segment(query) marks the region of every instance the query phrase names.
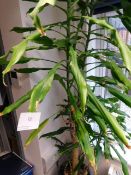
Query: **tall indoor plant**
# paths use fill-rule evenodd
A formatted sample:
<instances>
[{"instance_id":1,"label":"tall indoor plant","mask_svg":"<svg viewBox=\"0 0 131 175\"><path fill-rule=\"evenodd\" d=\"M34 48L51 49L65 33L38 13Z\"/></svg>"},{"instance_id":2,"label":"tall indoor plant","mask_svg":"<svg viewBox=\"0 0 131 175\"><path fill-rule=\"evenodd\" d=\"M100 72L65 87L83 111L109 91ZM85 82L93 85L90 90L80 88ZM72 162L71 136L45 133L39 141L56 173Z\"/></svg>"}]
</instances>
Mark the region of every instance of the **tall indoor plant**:
<instances>
[{"instance_id":1,"label":"tall indoor plant","mask_svg":"<svg viewBox=\"0 0 131 175\"><path fill-rule=\"evenodd\" d=\"M66 116L68 120L67 126L63 127L56 131L44 134L40 137L49 137L60 142L56 136L67 130L70 132L72 143L69 144L57 145L60 150L62 146L67 150L71 150L72 152L71 161L68 172L75 175L79 174L81 165L81 159L84 163L86 157L88 161L88 167L81 173L84 174L90 173L91 174L97 174L97 170L96 161L100 152L102 152L101 144L104 144L104 151L107 159L111 157L110 148L112 147L118 156L122 164L122 168L125 175L129 174L126 163L119 153L113 146L112 142L116 140L123 149L124 145L129 148L131 147L127 138L130 135L125 133L123 126L123 121L120 120L122 115L118 116L116 119L111 112L120 113L120 110L113 108L119 100L123 102L131 108L131 99L128 95L128 92L131 88L131 82L123 72L122 68L126 69L130 75L131 69L131 52L129 47L123 42L118 33L117 30L103 19L92 18L95 7L100 1L94 0L66 0L68 1L60 0L59 1L68 3L66 8L56 5L56 7L64 12L67 18L66 20L44 26L42 25L39 17L39 13L42 12L47 5L55 5L55 0L28 0L28 1L37 3L35 7L29 10L29 15L31 18L33 23L33 27L16 27L11 30L19 33L30 32L19 44L15 46L6 54L1 57L1 62L0 63L6 65L6 66L3 72L3 81L6 74L11 71L12 67L16 64L21 64L40 59L42 58L30 58L23 55L27 52L35 49L42 50L48 50L56 48L65 51L65 58L60 62L56 63L54 67L49 70L47 75L41 80L26 94L19 99L14 103L4 109L0 114L2 116L7 114L21 106L25 102L29 99L29 112L36 112L39 104L44 100L52 85L53 80L59 81L67 94L67 98L62 106L62 110L58 113L54 110L54 115L48 118L41 123L38 129L33 131L27 140L26 146L30 144L31 142L48 123L52 118L56 119L62 115ZM99 61L101 67L105 67L111 71L112 75L111 77L103 77L87 76L85 69L86 60L88 57L92 57ZM89 45L91 40L91 34L98 36L103 40L113 45L118 48L122 64L120 65L114 61L113 56L115 52L105 49L100 50L94 49L89 49ZM91 88L87 80L91 80L108 90L115 98L103 99L95 95L95 88ZM119 17L130 32L130 26L128 22L130 19L130 14L126 11L129 1L122 1L122 5L124 9L124 13L121 13L118 9L117 12ZM46 35L47 31L57 31L58 26L62 28L66 31L61 39L54 38L50 38L50 36ZM30 73L42 70L47 70L44 68L35 67L33 68L23 68L15 69L16 72L25 73ZM92 25L97 25L108 31L108 36L101 35L97 30L92 29ZM91 123L92 121L98 124L99 128L99 132L93 131ZM62 77L58 72L59 69L63 69L66 73L65 77ZM107 108L106 103L110 103L110 107ZM36 45L30 46L30 43L36 43ZM86 67L90 67L90 63L87 63ZM87 25L87 32L85 29L85 25ZM112 137L107 133L111 133Z\"/></svg>"}]
</instances>

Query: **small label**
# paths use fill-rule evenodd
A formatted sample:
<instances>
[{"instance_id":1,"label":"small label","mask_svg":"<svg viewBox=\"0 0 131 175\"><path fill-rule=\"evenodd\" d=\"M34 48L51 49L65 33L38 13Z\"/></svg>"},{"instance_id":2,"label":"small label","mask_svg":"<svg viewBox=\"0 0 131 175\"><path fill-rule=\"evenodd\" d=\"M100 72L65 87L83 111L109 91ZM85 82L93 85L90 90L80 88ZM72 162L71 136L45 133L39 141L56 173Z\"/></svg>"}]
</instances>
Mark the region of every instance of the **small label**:
<instances>
[{"instance_id":1,"label":"small label","mask_svg":"<svg viewBox=\"0 0 131 175\"><path fill-rule=\"evenodd\" d=\"M27 112L25 113L21 113L20 116L17 128L17 131L29 130L36 129L39 127L41 113L39 112Z\"/></svg>"}]
</instances>

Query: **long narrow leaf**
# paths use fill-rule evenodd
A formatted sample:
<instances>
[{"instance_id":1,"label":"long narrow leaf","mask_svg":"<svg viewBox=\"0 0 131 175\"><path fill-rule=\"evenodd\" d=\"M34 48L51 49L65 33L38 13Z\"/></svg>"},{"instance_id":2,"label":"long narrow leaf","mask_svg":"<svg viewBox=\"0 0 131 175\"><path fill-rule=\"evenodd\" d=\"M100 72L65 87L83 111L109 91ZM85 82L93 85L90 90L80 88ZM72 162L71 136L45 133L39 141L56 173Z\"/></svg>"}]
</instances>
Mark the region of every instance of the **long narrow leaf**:
<instances>
[{"instance_id":1,"label":"long narrow leaf","mask_svg":"<svg viewBox=\"0 0 131 175\"><path fill-rule=\"evenodd\" d=\"M131 148L131 144L130 146L128 140L126 137L124 132L118 123L115 117L113 117L113 116L101 103L95 95L94 95L89 86L87 86L88 90L88 93L91 100L100 112L102 115L103 119L105 119L109 124L111 128L120 140L129 148Z\"/></svg>"},{"instance_id":2,"label":"long narrow leaf","mask_svg":"<svg viewBox=\"0 0 131 175\"><path fill-rule=\"evenodd\" d=\"M126 94L125 94L121 92L115 88L111 87L108 87L109 92L116 97L126 104L127 106L131 107L131 97Z\"/></svg>"},{"instance_id":3,"label":"long narrow leaf","mask_svg":"<svg viewBox=\"0 0 131 175\"><path fill-rule=\"evenodd\" d=\"M70 64L71 70L75 78L78 88L80 94L81 106L82 112L86 111L85 110L87 95L87 91L86 82L83 75L82 74L78 66L77 59L77 54L75 50L71 47L70 50L70 61L71 59Z\"/></svg>"},{"instance_id":4,"label":"long narrow leaf","mask_svg":"<svg viewBox=\"0 0 131 175\"><path fill-rule=\"evenodd\" d=\"M45 4L55 5L56 0L39 0L36 6L32 12L30 14L31 17L35 26L42 35L45 35L44 31L45 32L42 25L41 26L40 18L39 20L38 14L43 8Z\"/></svg>"},{"instance_id":5,"label":"long narrow leaf","mask_svg":"<svg viewBox=\"0 0 131 175\"><path fill-rule=\"evenodd\" d=\"M90 17L86 16L85 18L89 20L93 23L100 25L102 27L109 29L111 33L110 36L110 38L112 42L113 43L118 47L124 62L128 70L131 72L131 51L125 43L124 43L119 35L119 34L115 28L111 25L106 22L106 20L103 20Z\"/></svg>"},{"instance_id":6,"label":"long narrow leaf","mask_svg":"<svg viewBox=\"0 0 131 175\"><path fill-rule=\"evenodd\" d=\"M13 51L12 56L13 57L11 57L9 62L8 64L2 73L3 74L3 78L7 72L8 73L11 69L21 58L25 52L27 48L28 44L28 42L34 39L35 38L40 36L41 35L37 32L35 33L34 33L30 35L24 40L14 47L13 46L12 53Z\"/></svg>"},{"instance_id":7,"label":"long narrow leaf","mask_svg":"<svg viewBox=\"0 0 131 175\"><path fill-rule=\"evenodd\" d=\"M69 130L69 127L62 127L58 129L58 130L47 133L40 136L40 138L46 137L49 138L53 137L57 135L59 135L65 132L65 131Z\"/></svg>"},{"instance_id":8,"label":"long narrow leaf","mask_svg":"<svg viewBox=\"0 0 131 175\"><path fill-rule=\"evenodd\" d=\"M31 97L29 107L29 111L32 112L36 111L37 110L37 106L42 100L43 102L43 100L49 91L51 87L53 79L54 79L54 76L56 72L61 65L61 61L60 63L58 63L49 71L47 76L38 83L35 87L31 95Z\"/></svg>"},{"instance_id":9,"label":"long narrow leaf","mask_svg":"<svg viewBox=\"0 0 131 175\"><path fill-rule=\"evenodd\" d=\"M51 70L51 68L41 68L34 67L30 68L25 68L15 69L16 72L21 73L31 73L43 70Z\"/></svg>"},{"instance_id":10,"label":"long narrow leaf","mask_svg":"<svg viewBox=\"0 0 131 175\"><path fill-rule=\"evenodd\" d=\"M31 145L31 143L37 136L44 127L48 124L49 120L49 118L46 119L39 125L38 129L37 129L32 132L31 133L27 139L25 143L26 148L30 143Z\"/></svg>"},{"instance_id":11,"label":"long narrow leaf","mask_svg":"<svg viewBox=\"0 0 131 175\"><path fill-rule=\"evenodd\" d=\"M31 89L27 94L23 96L15 102L7 107L6 106L2 112L0 112L0 116L6 115L7 114L15 110L19 107L25 102L30 99L32 91Z\"/></svg>"},{"instance_id":12,"label":"long narrow leaf","mask_svg":"<svg viewBox=\"0 0 131 175\"><path fill-rule=\"evenodd\" d=\"M70 92L70 96L69 96L72 107L71 105L72 116L73 114L73 119L76 125L76 131L78 139L79 142L83 151L86 155L89 161L91 168L91 169L94 173L94 175L96 175L96 167L95 162L94 151L92 147L91 146L89 138L89 134L85 126L85 124L84 120L81 119L83 119L82 114L77 106L76 101L73 95Z\"/></svg>"}]
</instances>

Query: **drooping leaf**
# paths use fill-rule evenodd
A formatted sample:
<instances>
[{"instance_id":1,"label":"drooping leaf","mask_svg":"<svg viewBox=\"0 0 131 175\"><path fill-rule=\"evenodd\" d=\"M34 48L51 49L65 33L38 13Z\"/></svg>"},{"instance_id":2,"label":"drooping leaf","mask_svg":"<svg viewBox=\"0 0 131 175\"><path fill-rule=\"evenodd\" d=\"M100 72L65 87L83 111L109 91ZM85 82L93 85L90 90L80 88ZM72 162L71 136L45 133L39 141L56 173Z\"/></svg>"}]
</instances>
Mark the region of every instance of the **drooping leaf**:
<instances>
[{"instance_id":1,"label":"drooping leaf","mask_svg":"<svg viewBox=\"0 0 131 175\"><path fill-rule=\"evenodd\" d=\"M100 128L103 132L105 135L107 132L107 127L104 120L98 116L92 115L91 114L91 118L96 121L96 122Z\"/></svg>"},{"instance_id":2,"label":"drooping leaf","mask_svg":"<svg viewBox=\"0 0 131 175\"><path fill-rule=\"evenodd\" d=\"M91 169L93 170L94 174L95 175L96 175L96 167L95 162L94 151L90 144L88 131L86 129L83 122L80 120L78 120L76 126L76 130L78 139L80 144L83 151L86 155L89 161ZM74 114L77 115L77 114L78 113Z\"/></svg>"},{"instance_id":3,"label":"drooping leaf","mask_svg":"<svg viewBox=\"0 0 131 175\"><path fill-rule=\"evenodd\" d=\"M120 154L116 148L112 146L113 149L117 155L121 163L122 167L122 168L124 175L129 175L128 166L127 162L126 161Z\"/></svg>"},{"instance_id":4,"label":"drooping leaf","mask_svg":"<svg viewBox=\"0 0 131 175\"><path fill-rule=\"evenodd\" d=\"M38 83L34 88L33 93L32 91L29 107L29 111L32 112L36 111L37 109L37 105L41 102L42 102L45 97L49 91L51 87L53 79L54 79L54 76L56 72L61 65L61 61L60 63L58 63L49 71L47 76Z\"/></svg>"},{"instance_id":5,"label":"drooping leaf","mask_svg":"<svg viewBox=\"0 0 131 175\"><path fill-rule=\"evenodd\" d=\"M70 98L71 106L71 110L73 119L76 125L76 134L78 138L78 140L83 151L86 155L89 161L91 169L94 173L94 175L96 175L96 167L95 162L94 151L90 143L89 136L89 134L85 126L85 122L86 121L82 120L82 114L77 106L76 100L75 99L71 92L70 94L69 97Z\"/></svg>"},{"instance_id":6,"label":"drooping leaf","mask_svg":"<svg viewBox=\"0 0 131 175\"><path fill-rule=\"evenodd\" d=\"M28 42L28 40L25 40L23 41L19 44L13 48L13 53L9 63L5 69L2 73L3 73L3 78L5 74L9 72L14 64L18 62L24 53L26 49Z\"/></svg>"},{"instance_id":7,"label":"drooping leaf","mask_svg":"<svg viewBox=\"0 0 131 175\"><path fill-rule=\"evenodd\" d=\"M36 129L32 132L31 133L27 139L25 143L25 145L26 147L31 144L31 143L38 135L44 127L48 124L49 120L49 118L45 119L39 126L38 129Z\"/></svg>"},{"instance_id":8,"label":"drooping leaf","mask_svg":"<svg viewBox=\"0 0 131 175\"><path fill-rule=\"evenodd\" d=\"M88 106L87 111L88 114L88 108L94 115L98 116L102 116L101 115L100 111L96 108L94 104L89 101L88 100L87 108Z\"/></svg>"},{"instance_id":9,"label":"drooping leaf","mask_svg":"<svg viewBox=\"0 0 131 175\"><path fill-rule=\"evenodd\" d=\"M30 35L25 39L17 45L13 47L12 51L12 55L8 64L2 73L3 74L3 78L7 72L8 73L11 69L21 58L25 52L28 45L28 42L35 38L39 37L40 35L40 34L36 32L37 33L34 33Z\"/></svg>"},{"instance_id":10,"label":"drooping leaf","mask_svg":"<svg viewBox=\"0 0 131 175\"><path fill-rule=\"evenodd\" d=\"M126 104L127 106L131 107L131 97L126 94L125 94L121 92L115 88L111 87L108 87L109 92L116 97Z\"/></svg>"},{"instance_id":11,"label":"drooping leaf","mask_svg":"<svg viewBox=\"0 0 131 175\"><path fill-rule=\"evenodd\" d=\"M84 78L84 77L81 72L78 65L77 60L77 54L75 50L71 47L70 50L70 64L71 70L73 74L77 84L79 93L80 93L80 97L81 105L82 112L86 111L85 110L87 96L87 92L86 81Z\"/></svg>"},{"instance_id":12,"label":"drooping leaf","mask_svg":"<svg viewBox=\"0 0 131 175\"><path fill-rule=\"evenodd\" d=\"M29 15L33 17L35 16L40 12L42 7L46 4L49 4L54 6L56 2L56 0L39 0L35 8L31 14Z\"/></svg>"},{"instance_id":13,"label":"drooping leaf","mask_svg":"<svg viewBox=\"0 0 131 175\"><path fill-rule=\"evenodd\" d=\"M39 0L37 4L34 9L30 14L31 17L35 26L42 35L45 35L43 26L41 24L40 20L38 16L38 13L43 9L46 4L55 5L56 0Z\"/></svg>"},{"instance_id":14,"label":"drooping leaf","mask_svg":"<svg viewBox=\"0 0 131 175\"><path fill-rule=\"evenodd\" d=\"M131 51L128 47L122 40L117 30L111 25L106 22L106 20L100 19L98 19L91 17L86 16L85 18L91 21L91 22L101 26L102 27L103 27L110 30L110 39L114 45L116 45L118 47L122 57L125 65L130 72L131 72L131 58L130 60L131 55Z\"/></svg>"},{"instance_id":15,"label":"drooping leaf","mask_svg":"<svg viewBox=\"0 0 131 175\"><path fill-rule=\"evenodd\" d=\"M120 81L119 82L124 84L130 91L131 88L131 80L128 79L124 74L121 69L121 67L120 69L114 61L113 61L109 63L112 74L112 75L116 81Z\"/></svg>"},{"instance_id":16,"label":"drooping leaf","mask_svg":"<svg viewBox=\"0 0 131 175\"><path fill-rule=\"evenodd\" d=\"M27 94L23 96L15 102L7 107L6 106L2 112L0 112L0 116L6 115L7 114L15 110L19 107L25 102L30 99L32 91L31 89Z\"/></svg>"},{"instance_id":17,"label":"drooping leaf","mask_svg":"<svg viewBox=\"0 0 131 175\"><path fill-rule=\"evenodd\" d=\"M129 144L128 139L127 139L125 134L121 127L118 123L115 117L104 107L98 99L93 93L88 85L87 84L88 93L91 100L94 104L101 114L101 115L105 121L106 120L108 122L111 128L117 136L125 145L126 146L129 148L131 147Z\"/></svg>"}]
</instances>

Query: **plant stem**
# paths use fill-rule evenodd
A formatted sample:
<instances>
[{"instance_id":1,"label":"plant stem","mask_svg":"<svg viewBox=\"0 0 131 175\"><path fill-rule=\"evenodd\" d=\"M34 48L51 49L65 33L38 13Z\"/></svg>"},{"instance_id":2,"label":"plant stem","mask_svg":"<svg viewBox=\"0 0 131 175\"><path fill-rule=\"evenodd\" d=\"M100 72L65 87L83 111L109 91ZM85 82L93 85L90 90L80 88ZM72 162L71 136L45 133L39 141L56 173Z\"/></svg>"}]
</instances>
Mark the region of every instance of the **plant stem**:
<instances>
[{"instance_id":1,"label":"plant stem","mask_svg":"<svg viewBox=\"0 0 131 175\"><path fill-rule=\"evenodd\" d=\"M87 51L89 46L90 39L91 31L92 23L93 22L89 21L87 35L86 44L85 51ZM93 4L91 10L90 8L89 16L91 17L93 15L94 11L94 6ZM94 3L94 2L93 1L93 3Z\"/></svg>"},{"instance_id":2,"label":"plant stem","mask_svg":"<svg viewBox=\"0 0 131 175\"><path fill-rule=\"evenodd\" d=\"M67 0L67 37L69 42L70 42L71 30L71 19L72 7L71 9L72 5L71 0ZM67 89L68 101L68 105L70 105L69 96L69 92L70 88L69 81L70 76L69 72L70 70L69 63L69 59L70 53L69 55L70 47L70 43L68 43L66 52L67 60L67 76L66 74L67 78ZM79 150L78 148L74 148L72 152L72 158L71 156L72 162L72 170L74 170L78 164L79 158ZM78 143L77 142L77 139L76 134L75 125L71 118L71 113L70 116L70 123L71 121L70 132L73 145L74 144ZM76 175L79 173L75 172L74 175Z\"/></svg>"},{"instance_id":3,"label":"plant stem","mask_svg":"<svg viewBox=\"0 0 131 175\"><path fill-rule=\"evenodd\" d=\"M71 11L70 6L71 8L71 0L67 0L67 37L69 42L70 40L70 29L71 23L70 19ZM70 44L68 43L66 51L67 65L67 76L66 74L67 80L67 94L68 96L69 88L69 54ZM68 97L68 103L69 101L69 95Z\"/></svg>"}]
</instances>

